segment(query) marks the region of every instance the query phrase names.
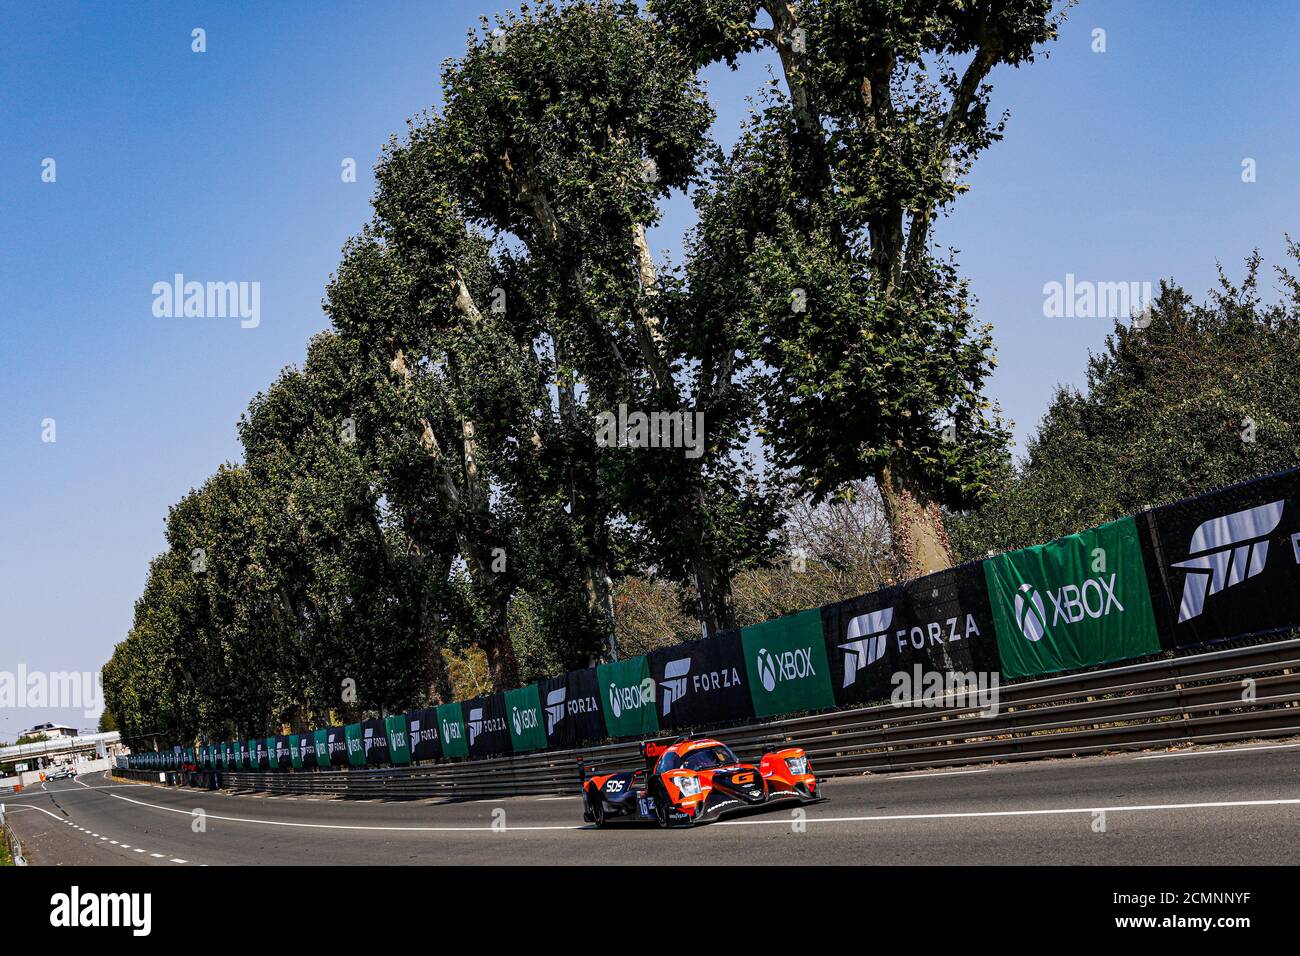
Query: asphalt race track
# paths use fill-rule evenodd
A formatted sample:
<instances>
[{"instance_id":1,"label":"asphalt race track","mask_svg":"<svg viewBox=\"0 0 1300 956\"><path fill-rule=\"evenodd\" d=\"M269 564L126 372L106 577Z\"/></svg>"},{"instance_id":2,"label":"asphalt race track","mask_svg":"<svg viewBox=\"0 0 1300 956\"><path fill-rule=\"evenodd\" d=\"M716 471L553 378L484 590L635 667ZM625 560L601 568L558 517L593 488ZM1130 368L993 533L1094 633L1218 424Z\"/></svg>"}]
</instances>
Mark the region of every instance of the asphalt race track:
<instances>
[{"instance_id":1,"label":"asphalt race track","mask_svg":"<svg viewBox=\"0 0 1300 956\"><path fill-rule=\"evenodd\" d=\"M806 808L805 826L788 807L683 831L662 832L643 825L612 826L602 832L582 824L579 797L529 797L465 802L340 800L225 794L110 781L104 774L52 782L3 800L32 865L463 864L678 864L699 862L702 849L735 863L930 864L1294 864L1300 862L1300 741L1038 762L831 780L826 786L828 802ZM198 833L196 810L202 810L205 828Z\"/></svg>"}]
</instances>

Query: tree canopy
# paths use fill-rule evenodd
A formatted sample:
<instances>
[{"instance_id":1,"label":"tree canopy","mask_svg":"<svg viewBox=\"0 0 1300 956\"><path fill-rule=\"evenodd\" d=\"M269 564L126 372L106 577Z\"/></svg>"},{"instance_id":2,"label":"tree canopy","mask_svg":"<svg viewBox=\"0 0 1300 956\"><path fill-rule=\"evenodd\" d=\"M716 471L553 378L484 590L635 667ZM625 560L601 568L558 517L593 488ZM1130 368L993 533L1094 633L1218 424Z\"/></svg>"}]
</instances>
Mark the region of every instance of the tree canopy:
<instances>
[{"instance_id":1,"label":"tree canopy","mask_svg":"<svg viewBox=\"0 0 1300 956\"><path fill-rule=\"evenodd\" d=\"M1221 269L1219 285L1199 304L1180 285L1164 281L1149 310L1135 320L1118 320L1103 349L1090 357L1085 388L1059 387L1018 467L1007 466L999 494L979 509L955 519L955 539L966 559L1039 543L1129 514L1294 466L1300 456L1300 284L1286 266L1275 269L1283 298L1268 303L1260 289L1261 258L1255 253L1246 260L1243 279L1235 282ZM1300 262L1300 246L1289 242L1291 257Z\"/></svg>"},{"instance_id":2,"label":"tree canopy","mask_svg":"<svg viewBox=\"0 0 1300 956\"><path fill-rule=\"evenodd\" d=\"M708 634L952 562L943 511L979 504L1005 466L1007 431L983 390L994 357L952 253L934 247L933 224L965 189L960 177L1003 132L1006 118L989 116L990 71L1031 62L1057 30L1048 0L703 0L577 0L526 5L471 30L463 55L443 63L441 107L417 116L381 152L370 219L346 245L323 300L330 327L250 405L238 428L244 452L170 509L166 552L154 559L131 629L103 673L108 704L126 735L252 734L452 699L470 672L496 690L615 655L621 636L634 646L696 631ZM784 81L754 91L754 114L729 152L711 139L715 113L699 70L766 47L777 51ZM685 194L698 213L679 264L655 258L646 239L671 197ZM795 582L788 557L790 546L813 551L814 574Z\"/></svg>"}]
</instances>

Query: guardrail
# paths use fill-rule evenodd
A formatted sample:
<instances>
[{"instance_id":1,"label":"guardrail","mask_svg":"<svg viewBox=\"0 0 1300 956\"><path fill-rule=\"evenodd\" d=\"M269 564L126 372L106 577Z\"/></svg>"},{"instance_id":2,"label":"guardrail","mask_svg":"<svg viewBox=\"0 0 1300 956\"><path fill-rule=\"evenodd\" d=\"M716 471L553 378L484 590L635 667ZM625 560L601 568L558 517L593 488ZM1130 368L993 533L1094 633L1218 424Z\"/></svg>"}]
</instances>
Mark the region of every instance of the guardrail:
<instances>
[{"instance_id":1,"label":"guardrail","mask_svg":"<svg viewBox=\"0 0 1300 956\"><path fill-rule=\"evenodd\" d=\"M767 746L791 744L805 748L819 776L831 777L948 766L987 761L1006 761L1300 734L1300 639L1293 639L1000 686L997 712L988 714L972 706L905 707L889 704L779 719L716 731L742 758L755 757ZM220 785L226 789L373 798L472 798L534 794L578 794L578 760L590 770L630 769L639 762L639 742L624 742L569 750L402 768L243 772L219 771ZM125 778L158 780L157 771L114 771Z\"/></svg>"},{"instance_id":2,"label":"guardrail","mask_svg":"<svg viewBox=\"0 0 1300 956\"><path fill-rule=\"evenodd\" d=\"M8 848L15 866L26 866L26 861L22 852L22 845L6 821L4 804L0 804L0 839Z\"/></svg>"}]
</instances>

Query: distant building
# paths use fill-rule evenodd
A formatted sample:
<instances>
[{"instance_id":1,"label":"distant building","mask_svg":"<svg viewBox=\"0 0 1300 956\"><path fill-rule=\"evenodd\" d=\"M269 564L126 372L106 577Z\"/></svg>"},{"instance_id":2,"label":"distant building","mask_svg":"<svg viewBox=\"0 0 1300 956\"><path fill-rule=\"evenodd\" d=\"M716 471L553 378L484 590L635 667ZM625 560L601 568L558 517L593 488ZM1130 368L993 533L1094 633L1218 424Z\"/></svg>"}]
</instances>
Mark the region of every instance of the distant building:
<instances>
[{"instance_id":1,"label":"distant building","mask_svg":"<svg viewBox=\"0 0 1300 956\"><path fill-rule=\"evenodd\" d=\"M50 740L68 737L74 737L79 735L78 730L74 727L46 722L36 726L24 732L24 736L43 736Z\"/></svg>"}]
</instances>

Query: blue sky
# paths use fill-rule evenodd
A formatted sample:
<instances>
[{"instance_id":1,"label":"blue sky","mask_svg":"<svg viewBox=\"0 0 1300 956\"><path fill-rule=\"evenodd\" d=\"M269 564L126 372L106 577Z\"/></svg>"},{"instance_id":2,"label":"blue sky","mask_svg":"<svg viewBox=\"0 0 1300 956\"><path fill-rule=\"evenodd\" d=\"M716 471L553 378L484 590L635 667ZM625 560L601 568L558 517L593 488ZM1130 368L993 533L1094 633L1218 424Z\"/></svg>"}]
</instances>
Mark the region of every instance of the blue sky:
<instances>
[{"instance_id":1,"label":"blue sky","mask_svg":"<svg viewBox=\"0 0 1300 956\"><path fill-rule=\"evenodd\" d=\"M488 8L482 0L427 2L235 4L0 4L0 401L0 518L0 670L98 670L126 631L169 505L239 452L234 425L251 396L304 354L306 339L325 325L319 302L343 242L367 220L371 163L409 115L436 104L439 62L462 51L465 33ZM1006 139L983 157L968 180L972 188L936 235L954 247L979 299L979 317L993 324L1001 364L988 389L1015 421L1018 441L1031 432L1058 383L1081 384L1089 349L1101 347L1108 320L1043 318L1043 284L1052 280L1149 281L1172 276L1199 295L1212 283L1217 259L1235 275L1252 247L1277 263L1287 229L1298 232L1300 152L1300 6L1259 2L1240 9L1208 2L1085 3L1073 9L1051 56L1028 68L995 72L995 106L1012 110ZM235 319L156 319L151 286L179 272L193 279L261 282L261 324L244 330ZM720 141L730 142L765 68L754 58L739 72L708 70ZM0 741L41 719L91 723L77 711L0 709ZM691 210L677 204L651 238L655 249L676 252ZM193 28L207 30L207 53L190 52ZM341 182L340 163L354 157L359 181ZM56 160L57 182L41 182L42 160ZM1093 28L1106 30L1106 53L1091 51ZM1241 163L1256 162L1257 182L1242 183ZM54 418L57 441L42 442L42 421Z\"/></svg>"}]
</instances>

